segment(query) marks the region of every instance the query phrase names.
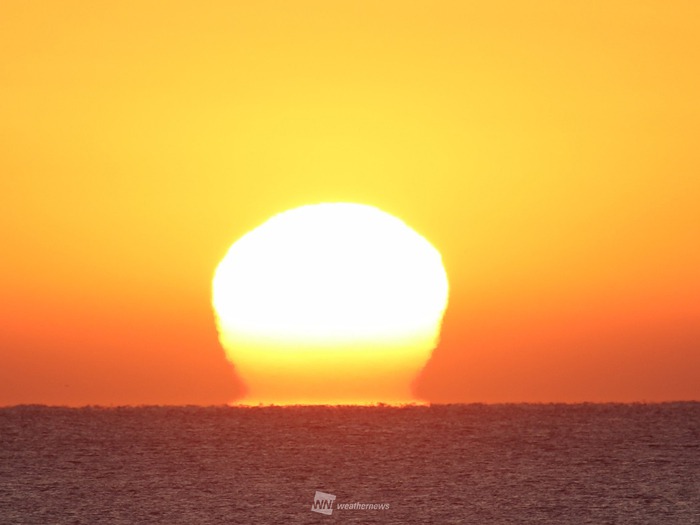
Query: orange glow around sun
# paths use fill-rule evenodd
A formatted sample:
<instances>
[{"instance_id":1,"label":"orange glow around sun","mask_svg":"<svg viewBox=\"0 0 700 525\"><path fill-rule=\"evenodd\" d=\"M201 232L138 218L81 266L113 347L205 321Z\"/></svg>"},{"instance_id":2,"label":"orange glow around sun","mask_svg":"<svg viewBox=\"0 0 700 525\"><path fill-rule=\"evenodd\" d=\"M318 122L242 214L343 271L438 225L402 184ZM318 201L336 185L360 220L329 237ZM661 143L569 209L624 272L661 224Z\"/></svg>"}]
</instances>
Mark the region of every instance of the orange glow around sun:
<instances>
[{"instance_id":1,"label":"orange glow around sun","mask_svg":"<svg viewBox=\"0 0 700 525\"><path fill-rule=\"evenodd\" d=\"M371 206L346 203L326 203L297 208L275 216L237 241L218 266L213 283L213 300L222 345L249 390L242 404L328 404L415 403L410 387L412 381L428 360L437 341L448 295L448 282L439 252L426 240L398 219Z\"/></svg>"},{"instance_id":2,"label":"orange glow around sun","mask_svg":"<svg viewBox=\"0 0 700 525\"><path fill-rule=\"evenodd\" d=\"M612 2L437 0L428 2L299 0L126 2L0 0L0 405L218 405L232 402L369 402L422 399L429 403L656 402L700 399L700 97L700 2L623 0ZM374 208L337 204L304 208L312 203L370 203ZM449 308L440 322L446 292L445 271L449 277ZM214 294L217 324L212 313L212 279L218 264ZM428 238L439 254L401 222Z\"/></svg>"}]
</instances>

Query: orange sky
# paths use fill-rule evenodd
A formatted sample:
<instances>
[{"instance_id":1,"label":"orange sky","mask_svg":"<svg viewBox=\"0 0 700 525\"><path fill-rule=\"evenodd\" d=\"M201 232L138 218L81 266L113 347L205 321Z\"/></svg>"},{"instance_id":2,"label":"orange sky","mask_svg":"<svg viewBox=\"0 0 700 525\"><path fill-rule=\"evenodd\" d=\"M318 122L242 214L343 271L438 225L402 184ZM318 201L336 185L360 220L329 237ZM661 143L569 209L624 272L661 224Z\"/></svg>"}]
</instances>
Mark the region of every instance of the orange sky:
<instances>
[{"instance_id":1,"label":"orange sky","mask_svg":"<svg viewBox=\"0 0 700 525\"><path fill-rule=\"evenodd\" d=\"M5 0L0 9L0 404L226 403L242 391L219 345L209 299L213 270L232 242L279 211L319 201L355 201L374 205L405 220L441 250L452 286L442 342L415 388L431 402L700 400L700 97L700 6L696 1L384 2L347 1L173 2L32 2Z\"/></svg>"}]
</instances>

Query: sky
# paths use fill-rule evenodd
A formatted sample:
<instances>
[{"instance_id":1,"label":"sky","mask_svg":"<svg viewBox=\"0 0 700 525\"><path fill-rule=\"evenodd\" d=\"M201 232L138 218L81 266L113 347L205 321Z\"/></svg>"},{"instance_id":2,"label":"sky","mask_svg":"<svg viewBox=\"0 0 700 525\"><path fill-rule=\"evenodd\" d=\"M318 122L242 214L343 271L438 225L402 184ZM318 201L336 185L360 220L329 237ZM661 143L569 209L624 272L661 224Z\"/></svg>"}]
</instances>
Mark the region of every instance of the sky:
<instances>
[{"instance_id":1,"label":"sky","mask_svg":"<svg viewBox=\"0 0 700 525\"><path fill-rule=\"evenodd\" d=\"M215 268L234 241L278 212L310 203L346 201L373 205L404 220L440 250L450 281L450 299L439 345L415 384L416 395L431 402L532 402L700 400L700 103L700 4L694 1L396 1L116 2L4 0L0 12L0 404L223 404L241 396L244 387L219 346L211 301L211 282Z\"/></svg>"}]
</instances>

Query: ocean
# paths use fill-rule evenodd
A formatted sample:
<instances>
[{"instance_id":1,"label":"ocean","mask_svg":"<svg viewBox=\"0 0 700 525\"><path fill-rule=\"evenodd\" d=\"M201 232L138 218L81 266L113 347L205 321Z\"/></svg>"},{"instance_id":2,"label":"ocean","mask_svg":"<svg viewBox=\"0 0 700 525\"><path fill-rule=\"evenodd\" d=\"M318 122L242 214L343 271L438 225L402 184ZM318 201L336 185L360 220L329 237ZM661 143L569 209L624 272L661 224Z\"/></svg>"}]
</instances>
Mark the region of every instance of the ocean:
<instances>
[{"instance_id":1,"label":"ocean","mask_svg":"<svg viewBox=\"0 0 700 525\"><path fill-rule=\"evenodd\" d=\"M278 524L283 523L486 524L700 524L700 402L653 404L565 404L444 405L402 407L159 407L73 408L30 406L0 408L0 524Z\"/></svg>"}]
</instances>

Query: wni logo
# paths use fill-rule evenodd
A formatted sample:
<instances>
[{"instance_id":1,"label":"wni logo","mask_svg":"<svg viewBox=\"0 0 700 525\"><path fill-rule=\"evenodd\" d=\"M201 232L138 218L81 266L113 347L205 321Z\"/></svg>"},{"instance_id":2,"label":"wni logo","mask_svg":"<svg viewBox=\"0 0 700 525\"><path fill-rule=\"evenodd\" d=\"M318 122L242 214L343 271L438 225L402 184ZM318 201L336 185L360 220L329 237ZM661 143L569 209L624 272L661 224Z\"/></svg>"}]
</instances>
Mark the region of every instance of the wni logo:
<instances>
[{"instance_id":1,"label":"wni logo","mask_svg":"<svg viewBox=\"0 0 700 525\"><path fill-rule=\"evenodd\" d=\"M327 515L332 515L333 509L333 504L336 498L335 495L323 492L316 491L314 497L314 501L311 510L315 512Z\"/></svg>"}]
</instances>

